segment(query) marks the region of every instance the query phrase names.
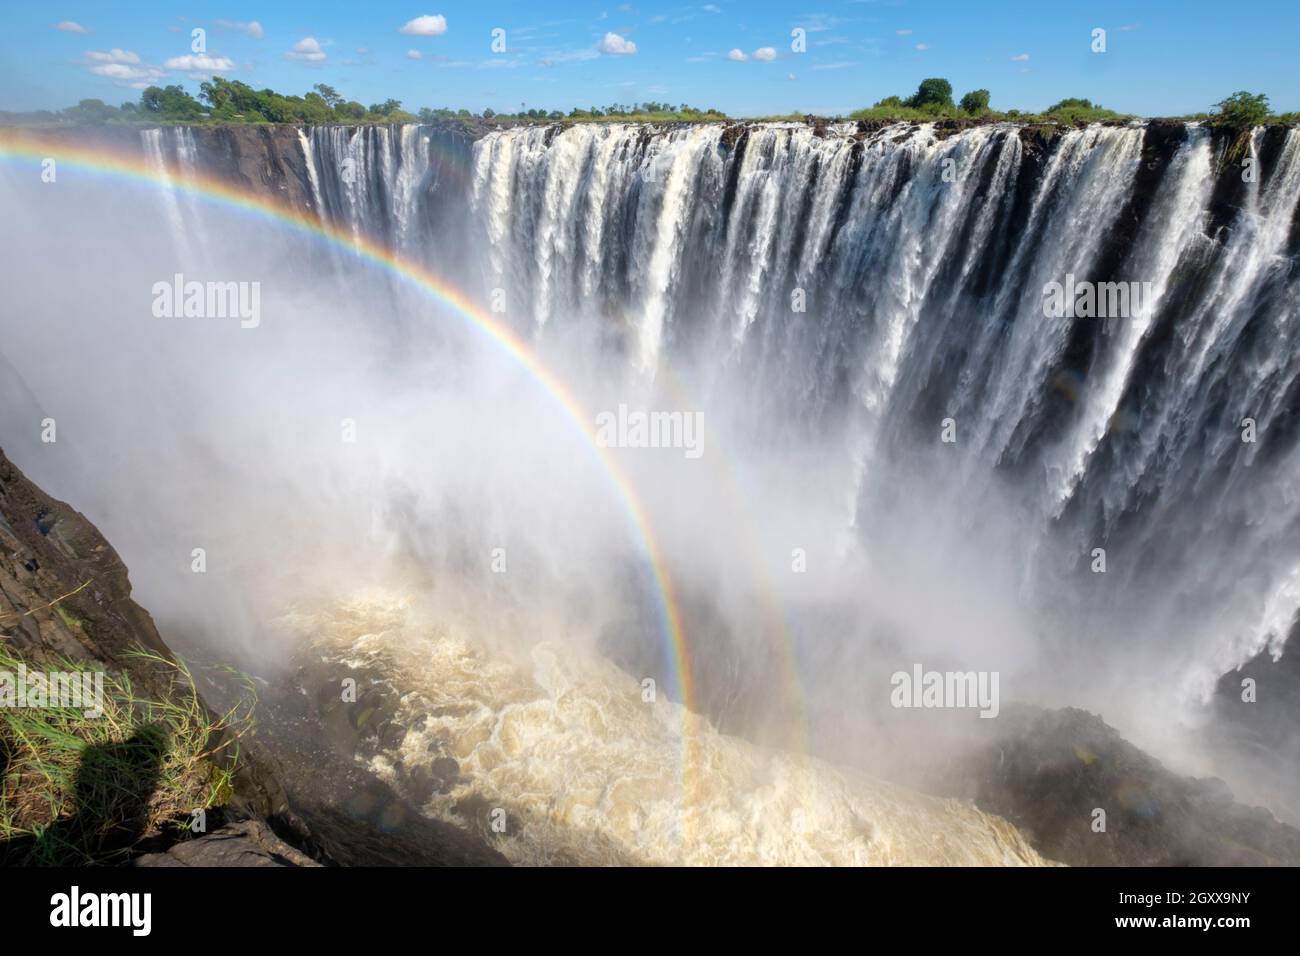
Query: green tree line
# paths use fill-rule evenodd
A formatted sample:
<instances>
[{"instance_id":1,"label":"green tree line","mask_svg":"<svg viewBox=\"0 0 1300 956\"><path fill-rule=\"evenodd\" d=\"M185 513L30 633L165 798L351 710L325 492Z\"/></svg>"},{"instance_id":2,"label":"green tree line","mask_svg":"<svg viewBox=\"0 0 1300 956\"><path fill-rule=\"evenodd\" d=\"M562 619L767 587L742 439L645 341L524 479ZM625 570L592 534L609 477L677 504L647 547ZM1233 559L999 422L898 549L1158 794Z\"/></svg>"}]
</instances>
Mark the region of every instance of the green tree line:
<instances>
[{"instance_id":1,"label":"green tree line","mask_svg":"<svg viewBox=\"0 0 1300 956\"><path fill-rule=\"evenodd\" d=\"M179 85L149 86L138 99L113 106L98 99L85 99L68 109L25 114L0 113L0 122L67 123L89 125L125 122L339 124L432 122L449 119L523 122L615 120L661 122L673 121L704 122L725 120L729 117L717 109L653 101L573 108L568 113L522 106L514 112L423 107L411 113L395 98L367 105L347 98L323 82L302 95L284 95L268 88L258 90L240 81L215 76L200 85L197 99ZM1040 113L992 109L988 89L970 90L954 102L953 87L947 79L936 77L923 79L911 96L887 96L868 108L849 113L849 120L922 121L956 118L1072 123L1131 118L1083 98L1065 98ZM1213 106L1213 111L1185 117L1240 131L1268 122L1300 122L1300 113L1273 114L1265 95L1239 91Z\"/></svg>"},{"instance_id":2,"label":"green tree line","mask_svg":"<svg viewBox=\"0 0 1300 956\"><path fill-rule=\"evenodd\" d=\"M850 119L921 120L968 118L985 118L1035 122L1048 121L1071 125L1078 123L1134 118L1106 108L1085 98L1067 98L1056 102L1040 113L1024 112L1013 108L1002 112L991 109L989 90L979 89L965 93L958 102L954 102L952 85L944 78L928 78L921 81L916 92L907 97L889 96L877 102L874 106L851 113ZM1270 122L1292 123L1300 122L1300 113L1273 114L1270 108L1267 95L1236 92L1213 106L1213 111L1180 118L1241 131Z\"/></svg>"},{"instance_id":3,"label":"green tree line","mask_svg":"<svg viewBox=\"0 0 1300 956\"><path fill-rule=\"evenodd\" d=\"M179 85L151 86L142 91L138 102L127 101L116 107L97 99L84 99L75 106L56 112L45 111L21 116L39 121L103 124L116 122L247 123L286 123L295 124L429 122L450 118L523 121L625 119L704 121L726 119L722 111L652 101L636 104L614 103L604 107L575 108L566 113L521 106L517 112L497 112L489 108L477 114L465 109L423 107L412 114L396 98L366 105L346 98L328 84L318 84L302 96L282 94L268 88L259 90L239 81L216 76L201 83L197 99Z\"/></svg>"}]
</instances>

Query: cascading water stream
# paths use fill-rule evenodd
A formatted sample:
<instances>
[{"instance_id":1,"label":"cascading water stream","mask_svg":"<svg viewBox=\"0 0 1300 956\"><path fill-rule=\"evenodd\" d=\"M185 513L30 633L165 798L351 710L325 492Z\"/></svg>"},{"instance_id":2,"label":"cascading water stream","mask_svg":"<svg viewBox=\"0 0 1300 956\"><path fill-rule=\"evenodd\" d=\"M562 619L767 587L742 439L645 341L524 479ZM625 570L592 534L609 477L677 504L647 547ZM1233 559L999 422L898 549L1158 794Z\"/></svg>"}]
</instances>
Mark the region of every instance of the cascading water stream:
<instances>
[{"instance_id":1,"label":"cascading water stream","mask_svg":"<svg viewBox=\"0 0 1300 956\"><path fill-rule=\"evenodd\" d=\"M610 345L605 363L631 396L724 409L728 443L739 459L813 449L822 472L809 505L827 503L842 544L834 560L888 574L891 547L913 535L943 553L954 541L988 536L1041 647L1043 673L1085 665L1072 691L1090 704L1089 682L1120 695L1115 722L1140 721L1154 687L1192 710L1207 699L1218 677L1266 648L1279 655L1300 604L1300 445L1295 424L1300 391L1296 209L1300 194L1300 131L1256 130L1248 145L1253 178L1226 163L1227 141L1196 125L1096 125L1048 135L1005 123L955 131L927 124L867 128L779 123L661 128L598 123L494 130L469 144L436 127L313 127L300 135L309 193L322 218L444 272L486 304L494 291L504 295L506 321L540 348L594 328ZM1047 316L1044 290L1066 280L1137 285L1142 307L1108 319ZM144 145L161 169L193 151L177 131L148 131ZM1109 553L1105 577L1088 569L1096 548ZM455 249L473 249L462 272L446 267ZM799 482L787 472L741 482ZM1257 423L1257 441L1241 440L1245 418ZM940 441L944 421L954 422L956 442Z\"/></svg>"},{"instance_id":2,"label":"cascading water stream","mask_svg":"<svg viewBox=\"0 0 1300 956\"><path fill-rule=\"evenodd\" d=\"M936 441L941 416L957 420L961 481L948 489L976 525L997 488L1020 498L1025 525L1038 537L1026 550L1055 565L1070 564L1113 538L1149 559L1120 573L1136 591L1188 546L1265 585L1231 602L1238 627L1293 578L1298 542L1286 540L1297 519L1293 431L1284 428L1297 377L1295 349L1267 349L1246 369L1241 349L1262 328L1294 341L1293 253L1300 133L1289 130L1266 177L1246 184L1244 198L1223 232L1208 233L1219 146L1194 124L1171 146L1149 205L1133 211L1147 130L1139 124L1064 131L1042 156L1030 157L1017 127L988 126L945 137L932 126L892 127L862 136L849 127L816 132L803 124L754 126L728 144L718 126L648 132L636 126L592 125L493 132L475 145L475 210L495 272L506 273L511 298L528 304L536 328L613 314L632 325L631 374L650 374L660 361L703 369L697 385L740 392L749 404L754 430L795 425L837 437L853 466L846 523L869 526L882 461L907 457ZM1053 320L1043 315L1043 287L1069 274L1083 280L1147 282L1142 309L1110 319ZM1199 649L1222 669L1277 641L1285 611L1262 632L1221 655L1206 628L1193 628ZM1240 442L1240 418L1276 421L1268 467L1255 463L1258 446ZM1283 510L1271 520L1228 529L1251 494ZM1191 422L1216 429L1212 464L1180 441ZM1165 382L1147 398L1137 371L1163 365ZM1223 561L1220 544L1227 534L1245 533L1236 556ZM1234 398L1213 423L1208 402L1226 388ZM810 303L805 314L790 308L795 289ZM1194 514L1185 502L1207 503L1212 482L1214 505ZM1192 622L1171 609L1166 625ZM1117 254L1115 233L1134 233Z\"/></svg>"}]
</instances>

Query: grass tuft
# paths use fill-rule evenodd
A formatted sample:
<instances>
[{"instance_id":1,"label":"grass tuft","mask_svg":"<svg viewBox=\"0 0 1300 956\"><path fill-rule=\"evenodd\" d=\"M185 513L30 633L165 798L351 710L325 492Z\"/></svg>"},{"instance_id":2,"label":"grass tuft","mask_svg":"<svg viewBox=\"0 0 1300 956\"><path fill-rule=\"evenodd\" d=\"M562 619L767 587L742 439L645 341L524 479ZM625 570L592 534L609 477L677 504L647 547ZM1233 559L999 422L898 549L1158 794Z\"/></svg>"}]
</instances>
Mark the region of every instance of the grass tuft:
<instances>
[{"instance_id":1,"label":"grass tuft","mask_svg":"<svg viewBox=\"0 0 1300 956\"><path fill-rule=\"evenodd\" d=\"M166 844L187 836L195 810L211 811L228 803L233 793L233 777L239 761L238 742L251 728L256 699L251 680L243 679L244 692L232 709L219 714L209 711L199 697L185 663L142 649L130 656L165 676L169 686L160 698L140 694L127 673L104 672L103 716L89 718L81 708L0 708L0 859L9 864L50 865L103 865L123 862L143 845ZM62 660L43 668L27 664L28 670L53 670L83 673L95 670L84 663ZM22 661L0 641L0 671L16 672Z\"/></svg>"}]
</instances>

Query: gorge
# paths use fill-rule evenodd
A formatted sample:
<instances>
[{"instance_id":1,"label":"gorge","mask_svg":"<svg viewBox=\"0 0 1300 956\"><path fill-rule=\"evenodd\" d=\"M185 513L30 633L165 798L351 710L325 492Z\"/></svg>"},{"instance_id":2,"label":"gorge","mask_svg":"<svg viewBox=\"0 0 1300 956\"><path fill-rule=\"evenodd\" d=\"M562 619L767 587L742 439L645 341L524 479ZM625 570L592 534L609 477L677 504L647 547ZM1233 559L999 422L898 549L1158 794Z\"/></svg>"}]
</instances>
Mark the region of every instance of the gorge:
<instances>
[{"instance_id":1,"label":"gorge","mask_svg":"<svg viewBox=\"0 0 1300 956\"><path fill-rule=\"evenodd\" d=\"M375 722L338 733L373 737L357 759L429 815L494 836L483 807L526 822L498 847L514 862L1150 862L1149 851L1087 845L1088 814L1100 801L1135 832L1216 820L1202 860L1295 851L1294 830L1255 817L1195 778L1222 777L1239 800L1300 821L1300 734L1292 691L1300 585L1300 130L1262 126L1241 139L1191 123L1153 121L1066 127L967 122L813 123L161 127L57 130L19 153L0 139L9 305L0 427L6 453L44 488L86 510L130 563L139 597L177 649L220 649L331 725L330 689L344 671L376 689ZM1002 696L1000 718L890 706L892 673L928 670L990 673ZM177 275L207 283L257 283L257 325L157 317L149 290ZM686 453L594 438L627 408L686 415L704 434ZM1045 295L1085 284L1134 283L1144 304L1105 319L1044 312ZM106 245L106 258L76 290L59 277ZM1058 781L1040 817L1020 800L1042 779ZM55 185L33 172L42 148L61 160ZM107 408L106 392L129 381L137 395ZM192 573L192 548L204 547L212 571ZM1240 680L1254 680L1266 705L1244 701ZM41 441L40 421L58 419L58 444ZM940 795L916 798L862 774Z\"/></svg>"}]
</instances>

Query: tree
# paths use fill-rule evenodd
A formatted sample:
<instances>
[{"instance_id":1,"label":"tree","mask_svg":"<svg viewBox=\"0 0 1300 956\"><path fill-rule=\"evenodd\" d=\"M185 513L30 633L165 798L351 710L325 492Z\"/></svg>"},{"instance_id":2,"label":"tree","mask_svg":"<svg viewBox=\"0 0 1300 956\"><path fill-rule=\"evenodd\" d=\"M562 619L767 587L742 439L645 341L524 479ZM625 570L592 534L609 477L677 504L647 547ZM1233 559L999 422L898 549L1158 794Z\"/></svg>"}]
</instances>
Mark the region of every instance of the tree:
<instances>
[{"instance_id":1,"label":"tree","mask_svg":"<svg viewBox=\"0 0 1300 956\"><path fill-rule=\"evenodd\" d=\"M988 90L980 89L965 93L960 102L960 107L962 111L973 115L983 113L989 109L990 94Z\"/></svg>"},{"instance_id":2,"label":"tree","mask_svg":"<svg viewBox=\"0 0 1300 956\"><path fill-rule=\"evenodd\" d=\"M315 92L309 92L302 97L301 117L304 122L312 124L319 124L328 123L332 117L332 110L324 96Z\"/></svg>"},{"instance_id":3,"label":"tree","mask_svg":"<svg viewBox=\"0 0 1300 956\"><path fill-rule=\"evenodd\" d=\"M1266 94L1254 94L1244 91L1238 91L1215 105L1218 112L1212 119L1212 124L1239 130L1247 130L1264 123L1271 114Z\"/></svg>"},{"instance_id":4,"label":"tree","mask_svg":"<svg viewBox=\"0 0 1300 956\"><path fill-rule=\"evenodd\" d=\"M229 120L241 117L255 121L268 120L267 100L277 95L269 89L258 92L243 82L228 80L219 76L213 76L211 80L200 83L200 97L211 105L214 117L225 120Z\"/></svg>"},{"instance_id":5,"label":"tree","mask_svg":"<svg viewBox=\"0 0 1300 956\"><path fill-rule=\"evenodd\" d=\"M257 105L254 111L268 121L275 123L290 123L301 119L301 99L282 96L267 88L257 92Z\"/></svg>"},{"instance_id":6,"label":"tree","mask_svg":"<svg viewBox=\"0 0 1300 956\"><path fill-rule=\"evenodd\" d=\"M328 85L324 84L316 84L313 88L318 95L325 101L328 106L332 109L344 102L343 98L335 89Z\"/></svg>"},{"instance_id":7,"label":"tree","mask_svg":"<svg viewBox=\"0 0 1300 956\"><path fill-rule=\"evenodd\" d=\"M1096 106L1089 100L1085 98L1066 98L1051 106L1044 112L1048 114L1054 113L1059 111L1078 110L1087 110L1100 109L1100 106Z\"/></svg>"},{"instance_id":8,"label":"tree","mask_svg":"<svg viewBox=\"0 0 1300 956\"><path fill-rule=\"evenodd\" d=\"M401 101L391 98L379 104L372 104L369 108L369 113L382 117L387 117L391 114L401 110Z\"/></svg>"},{"instance_id":9,"label":"tree","mask_svg":"<svg viewBox=\"0 0 1300 956\"><path fill-rule=\"evenodd\" d=\"M93 125L102 125L118 114L118 109L98 99L83 99L74 107L69 107L61 112L62 117L77 123Z\"/></svg>"},{"instance_id":10,"label":"tree","mask_svg":"<svg viewBox=\"0 0 1300 956\"><path fill-rule=\"evenodd\" d=\"M481 114L484 119L492 119L496 115L494 110L489 107L485 107Z\"/></svg>"},{"instance_id":11,"label":"tree","mask_svg":"<svg viewBox=\"0 0 1300 956\"><path fill-rule=\"evenodd\" d=\"M951 84L945 79L939 78L927 78L920 83L917 92L904 104L912 108L919 109L931 106L952 108L953 104Z\"/></svg>"},{"instance_id":12,"label":"tree","mask_svg":"<svg viewBox=\"0 0 1300 956\"><path fill-rule=\"evenodd\" d=\"M142 112L153 114L163 119L174 120L195 119L204 112L201 104L195 100L180 85L171 85L164 88L153 86L146 88L141 95L140 107Z\"/></svg>"}]
</instances>

